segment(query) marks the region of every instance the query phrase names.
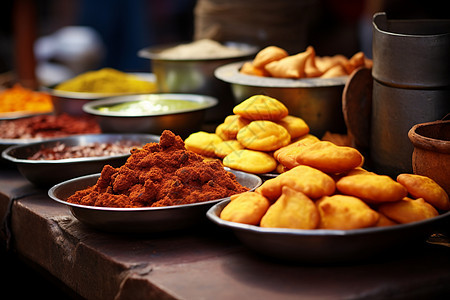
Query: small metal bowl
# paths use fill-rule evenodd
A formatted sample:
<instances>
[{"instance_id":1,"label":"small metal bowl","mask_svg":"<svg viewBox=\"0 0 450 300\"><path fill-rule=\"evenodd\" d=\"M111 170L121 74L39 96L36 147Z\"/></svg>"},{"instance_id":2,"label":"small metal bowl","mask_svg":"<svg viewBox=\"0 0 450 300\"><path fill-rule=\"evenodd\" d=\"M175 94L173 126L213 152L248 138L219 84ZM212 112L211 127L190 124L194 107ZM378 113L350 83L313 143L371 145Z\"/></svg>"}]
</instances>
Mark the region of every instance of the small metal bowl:
<instances>
[{"instance_id":1,"label":"small metal bowl","mask_svg":"<svg viewBox=\"0 0 450 300\"><path fill-rule=\"evenodd\" d=\"M250 249L261 254L284 261L319 264L330 263L356 262L379 256L383 253L393 254L402 247L409 246L418 242L424 242L429 235L440 228L447 228L450 220L450 211L429 219L411 223L382 227L377 227L349 230L338 230L316 229L310 230L279 228L267 228L251 225L227 221L220 218L220 213L231 200L227 199L216 204L209 209L207 213L208 219L217 225L232 230L239 240Z\"/></svg>"},{"instance_id":2,"label":"small metal bowl","mask_svg":"<svg viewBox=\"0 0 450 300\"><path fill-rule=\"evenodd\" d=\"M217 106L211 110L207 112L206 121L222 121L226 116L232 112L233 104L233 97L228 85L214 77L214 72L217 67L234 62L252 58L259 51L258 47L248 44L232 42L225 42L225 46L236 48L241 50L241 54L227 57L214 57L202 59L172 59L162 57L160 53L177 45L166 45L146 48L139 51L138 56L151 60L151 71L155 74L159 92L164 93L182 93L208 95L216 98L220 101Z\"/></svg>"},{"instance_id":3,"label":"small metal bowl","mask_svg":"<svg viewBox=\"0 0 450 300\"><path fill-rule=\"evenodd\" d=\"M337 77L333 78L315 78L293 79L253 76L240 73L240 69L245 62L242 61L225 65L216 69L214 74L219 79L230 84L236 104L254 95L260 94L272 97L284 103L288 109L290 114L301 118L310 126L311 133L321 138L326 131L337 133L346 133L346 128L342 110L342 93L348 76Z\"/></svg>"},{"instance_id":4,"label":"small metal bowl","mask_svg":"<svg viewBox=\"0 0 450 300\"><path fill-rule=\"evenodd\" d=\"M84 175L97 173L101 171L104 165L108 164L114 167L119 167L125 163L130 154L126 154L114 156L92 157L76 158L56 160L32 160L26 159L43 148L48 148L53 147L59 144L64 144L69 146L84 145L94 143L112 143L120 141L134 141L141 145L152 142L159 142L159 136L147 134L88 134L86 135L76 135L64 138L50 139L43 141L31 143L27 143L11 146L2 152L2 158L16 165L21 174L31 182L38 186L50 186L60 182L66 180Z\"/></svg>"},{"instance_id":5,"label":"small metal bowl","mask_svg":"<svg viewBox=\"0 0 450 300\"><path fill-rule=\"evenodd\" d=\"M136 233L154 233L185 229L188 227L198 224L206 220L206 211L213 205L227 198L220 199L197 203L161 207L127 208L118 208L104 207L80 205L67 202L67 198L74 194L76 191L84 189L95 184L101 174L93 174L62 182L52 187L48 192L49 196L54 200L65 205L69 206L72 213L80 222L97 229L104 231L119 233L119 232ZM226 169L236 175L236 180L242 185L252 190L261 185L262 181L258 176L238 171Z\"/></svg>"},{"instance_id":6,"label":"small metal bowl","mask_svg":"<svg viewBox=\"0 0 450 300\"><path fill-rule=\"evenodd\" d=\"M208 96L188 94L152 94L150 95L133 95L117 97L93 101L88 103L83 106L83 110L87 113L96 116L102 132L109 133L149 133L159 135L167 129L184 138L193 132L200 130L203 123L206 111L218 103L217 99ZM101 112L98 108L102 106L107 106L129 102L144 100L152 101L152 99L157 99L180 100L196 102L202 105L196 108L177 110L166 112L135 114L137 113L109 112Z\"/></svg>"},{"instance_id":7,"label":"small metal bowl","mask_svg":"<svg viewBox=\"0 0 450 300\"><path fill-rule=\"evenodd\" d=\"M109 93L98 93L76 92L63 91L53 89L58 85L57 84L47 87L41 87L41 90L51 95L54 111L57 114L66 113L72 115L86 115L82 108L84 104L88 103L92 101L106 98L114 96L124 95L125 94ZM155 82L156 80L154 75L150 73L130 73L139 77L143 80L151 82ZM137 94L135 93L126 93L129 94Z\"/></svg>"}]
</instances>

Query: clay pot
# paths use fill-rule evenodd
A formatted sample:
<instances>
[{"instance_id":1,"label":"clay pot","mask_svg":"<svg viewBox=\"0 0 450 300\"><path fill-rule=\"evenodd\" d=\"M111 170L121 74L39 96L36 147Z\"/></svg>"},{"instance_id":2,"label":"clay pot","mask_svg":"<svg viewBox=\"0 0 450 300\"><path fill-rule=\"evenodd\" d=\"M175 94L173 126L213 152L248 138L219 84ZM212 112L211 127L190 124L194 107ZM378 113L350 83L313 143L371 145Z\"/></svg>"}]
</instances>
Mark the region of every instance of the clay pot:
<instances>
[{"instance_id":1,"label":"clay pot","mask_svg":"<svg viewBox=\"0 0 450 300\"><path fill-rule=\"evenodd\" d=\"M408 136L414 147L412 158L413 171L415 174L427 176L431 178L439 184L450 196L450 120L444 121L437 121L418 124L414 125L408 132Z\"/></svg>"}]
</instances>

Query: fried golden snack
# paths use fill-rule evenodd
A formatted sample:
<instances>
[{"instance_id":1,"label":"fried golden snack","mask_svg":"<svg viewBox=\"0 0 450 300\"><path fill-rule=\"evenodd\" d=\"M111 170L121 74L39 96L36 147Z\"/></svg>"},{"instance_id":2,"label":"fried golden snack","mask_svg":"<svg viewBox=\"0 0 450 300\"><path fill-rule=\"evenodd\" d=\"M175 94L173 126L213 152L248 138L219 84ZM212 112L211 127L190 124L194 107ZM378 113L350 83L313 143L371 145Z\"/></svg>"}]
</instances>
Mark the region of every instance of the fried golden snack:
<instances>
[{"instance_id":1,"label":"fried golden snack","mask_svg":"<svg viewBox=\"0 0 450 300\"><path fill-rule=\"evenodd\" d=\"M335 182L330 176L318 170L308 166L298 166L285 172L274 178L267 180L259 187L255 190L270 200L273 201L279 198L281 194L283 186L287 186L295 190L303 193L311 199L317 199L323 196L334 194L335 188Z\"/></svg>"},{"instance_id":2,"label":"fried golden snack","mask_svg":"<svg viewBox=\"0 0 450 300\"><path fill-rule=\"evenodd\" d=\"M215 130L215 134L220 137L223 141L228 140L229 140L229 139L225 133L224 133L223 129L225 125L224 123L220 123L216 128Z\"/></svg>"},{"instance_id":3,"label":"fried golden snack","mask_svg":"<svg viewBox=\"0 0 450 300\"><path fill-rule=\"evenodd\" d=\"M204 156L215 157L215 146L223 141L218 135L214 133L210 133L201 131L190 134L185 140L185 146L187 150L190 150Z\"/></svg>"},{"instance_id":4,"label":"fried golden snack","mask_svg":"<svg viewBox=\"0 0 450 300\"><path fill-rule=\"evenodd\" d=\"M363 52L361 51L356 53L349 59L349 63L344 66L346 70L347 74L349 74L351 73L357 68L365 65L365 56Z\"/></svg>"},{"instance_id":5,"label":"fried golden snack","mask_svg":"<svg viewBox=\"0 0 450 300\"><path fill-rule=\"evenodd\" d=\"M291 169L301 164L297 160L297 156L300 151L307 146L320 141L317 137L308 134L303 137L288 145L279 149L274 152L274 158L288 169Z\"/></svg>"},{"instance_id":6,"label":"fried golden snack","mask_svg":"<svg viewBox=\"0 0 450 300\"><path fill-rule=\"evenodd\" d=\"M265 151L272 151L280 148L289 144L290 140L290 136L288 132L284 127L271 121L261 120L259 121L252 121L251 123L239 130L236 139L245 147L252 150Z\"/></svg>"},{"instance_id":7,"label":"fried golden snack","mask_svg":"<svg viewBox=\"0 0 450 300\"><path fill-rule=\"evenodd\" d=\"M241 116L247 119L252 120L261 120L278 121L288 115L288 110L286 106L281 102L271 97L263 95L254 95L245 100L237 105L233 109L233 113Z\"/></svg>"},{"instance_id":8,"label":"fried golden snack","mask_svg":"<svg viewBox=\"0 0 450 300\"><path fill-rule=\"evenodd\" d=\"M231 201L226 205L220 214L220 218L224 220L234 222L247 224L252 225L259 225L261 219L267 211L270 204L269 200L260 194L253 192L244 192L246 193L235 194L230 197Z\"/></svg>"},{"instance_id":9,"label":"fried golden snack","mask_svg":"<svg viewBox=\"0 0 450 300\"><path fill-rule=\"evenodd\" d=\"M306 50L306 51L311 53L311 54L306 61L305 66L305 76L308 78L318 77L323 74L322 73L318 68L315 62L316 60L316 55L315 50L312 46L308 46Z\"/></svg>"},{"instance_id":10,"label":"fried golden snack","mask_svg":"<svg viewBox=\"0 0 450 300\"><path fill-rule=\"evenodd\" d=\"M266 77L271 75L263 68L255 67L253 63L251 62L245 62L242 66L240 70L240 73L248 75L259 76L261 76Z\"/></svg>"},{"instance_id":11,"label":"fried golden snack","mask_svg":"<svg viewBox=\"0 0 450 300\"><path fill-rule=\"evenodd\" d=\"M241 129L247 125L252 121L244 118L244 117L237 115L230 115L225 118L225 119L221 128L221 133L225 136L227 140L231 140L236 139L237 134L239 131Z\"/></svg>"},{"instance_id":12,"label":"fried golden snack","mask_svg":"<svg viewBox=\"0 0 450 300\"><path fill-rule=\"evenodd\" d=\"M276 123L286 128L289 133L291 137L291 139L294 139L305 135L309 133L310 128L309 127L303 119L290 115L288 115Z\"/></svg>"},{"instance_id":13,"label":"fried golden snack","mask_svg":"<svg viewBox=\"0 0 450 300\"><path fill-rule=\"evenodd\" d=\"M349 171L345 174L345 176L349 176L361 174L376 174L374 173L369 171L361 167L357 167Z\"/></svg>"},{"instance_id":14,"label":"fried golden snack","mask_svg":"<svg viewBox=\"0 0 450 300\"><path fill-rule=\"evenodd\" d=\"M415 198L422 198L429 203L438 209L443 210L450 210L450 202L449 197L443 188L432 179L426 176L419 175L415 174L399 174L397 177L397 181L405 187L410 195Z\"/></svg>"},{"instance_id":15,"label":"fried golden snack","mask_svg":"<svg viewBox=\"0 0 450 300\"><path fill-rule=\"evenodd\" d=\"M260 227L277 228L306 229L316 229L319 223L319 213L313 201L301 192L294 190L287 186L283 186L282 189L282 193L275 203L270 206L260 222Z\"/></svg>"},{"instance_id":16,"label":"fried golden snack","mask_svg":"<svg viewBox=\"0 0 450 300\"><path fill-rule=\"evenodd\" d=\"M372 174L357 174L350 176L344 176L336 182L336 187L341 193L354 196L360 198L366 202L376 204L386 202L394 202L400 200L407 195L407 191L405 187L388 176L371 173Z\"/></svg>"},{"instance_id":17,"label":"fried golden snack","mask_svg":"<svg viewBox=\"0 0 450 300\"><path fill-rule=\"evenodd\" d=\"M329 197L325 196L318 201L317 204L320 216L320 223L319 228L324 229L331 229L346 230L364 228L374 226L379 219L379 214L368 206L368 205L356 197L344 195L334 195Z\"/></svg>"},{"instance_id":18,"label":"fried golden snack","mask_svg":"<svg viewBox=\"0 0 450 300\"><path fill-rule=\"evenodd\" d=\"M416 199L416 200L405 197L402 200L390 203L384 203L379 206L378 211L385 215L390 219L402 224L409 223L426 219L434 217L439 215L438 211L430 204L426 202L423 198Z\"/></svg>"},{"instance_id":19,"label":"fried golden snack","mask_svg":"<svg viewBox=\"0 0 450 300\"><path fill-rule=\"evenodd\" d=\"M379 212L378 213L380 218L374 226L375 227L381 227L397 225L398 223L390 219L383 214Z\"/></svg>"},{"instance_id":20,"label":"fried golden snack","mask_svg":"<svg viewBox=\"0 0 450 300\"><path fill-rule=\"evenodd\" d=\"M276 61L288 56L289 55L286 50L276 46L268 46L258 52L252 62L253 66L256 68L262 68L269 63L273 61Z\"/></svg>"},{"instance_id":21,"label":"fried golden snack","mask_svg":"<svg viewBox=\"0 0 450 300\"><path fill-rule=\"evenodd\" d=\"M279 60L271 62L265 65L265 70L269 72L272 77L283 78L301 78L305 77L305 64L308 59L313 53L305 51L294 55L288 56Z\"/></svg>"},{"instance_id":22,"label":"fried golden snack","mask_svg":"<svg viewBox=\"0 0 450 300\"><path fill-rule=\"evenodd\" d=\"M230 168L250 173L259 174L272 172L277 166L276 160L270 155L264 152L245 149L234 151L224 157L223 161L223 165Z\"/></svg>"},{"instance_id":23,"label":"fried golden snack","mask_svg":"<svg viewBox=\"0 0 450 300\"><path fill-rule=\"evenodd\" d=\"M236 140L227 140L222 142L215 145L215 156L220 157L218 158L223 158L232 152L237 150L241 150L245 148Z\"/></svg>"},{"instance_id":24,"label":"fried golden snack","mask_svg":"<svg viewBox=\"0 0 450 300\"><path fill-rule=\"evenodd\" d=\"M338 65L342 66L347 63L348 63L348 59L345 56L341 55L336 55L332 56L321 56L323 57L316 56L315 62L316 66L322 73L323 74L325 73L332 68L337 66Z\"/></svg>"},{"instance_id":25,"label":"fried golden snack","mask_svg":"<svg viewBox=\"0 0 450 300\"><path fill-rule=\"evenodd\" d=\"M346 71L344 66L340 64L337 64L326 71L319 77L322 78L331 78L335 77L344 76L348 75Z\"/></svg>"},{"instance_id":26,"label":"fried golden snack","mask_svg":"<svg viewBox=\"0 0 450 300\"><path fill-rule=\"evenodd\" d=\"M361 153L355 148L343 146L338 146L333 143L326 141L319 141L303 148L297 153L296 158L297 163L307 165L318 169L326 173L340 173L345 172L362 165L364 159Z\"/></svg>"}]
</instances>

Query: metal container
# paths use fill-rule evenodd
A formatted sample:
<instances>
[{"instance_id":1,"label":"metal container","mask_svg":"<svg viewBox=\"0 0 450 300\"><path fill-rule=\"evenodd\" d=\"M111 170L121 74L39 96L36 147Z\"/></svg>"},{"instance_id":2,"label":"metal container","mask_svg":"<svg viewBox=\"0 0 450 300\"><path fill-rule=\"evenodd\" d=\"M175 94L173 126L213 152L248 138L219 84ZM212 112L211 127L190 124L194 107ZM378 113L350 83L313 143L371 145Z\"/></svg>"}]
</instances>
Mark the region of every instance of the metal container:
<instances>
[{"instance_id":1,"label":"metal container","mask_svg":"<svg viewBox=\"0 0 450 300\"><path fill-rule=\"evenodd\" d=\"M41 87L41 90L51 95L54 111L57 114L65 113L77 116L82 115L86 115L82 108L84 104L97 100L115 96L123 95L124 94L110 93L97 93L77 92L63 91L59 90L55 90L57 84L47 87ZM150 73L129 73L139 77L143 80L151 82L155 82L156 80L154 75ZM132 93L126 93L129 94L134 94Z\"/></svg>"},{"instance_id":2,"label":"metal container","mask_svg":"<svg viewBox=\"0 0 450 300\"><path fill-rule=\"evenodd\" d=\"M66 180L84 175L97 173L101 171L106 164L110 165L114 167L119 167L125 163L131 153L120 155L96 157L85 157L55 160L31 160L27 158L44 148L51 148L61 144L69 146L81 146L93 143L113 143L123 141L130 141L142 145L152 142L159 142L159 136L147 134L90 134L86 135L77 135L31 143L15 145L8 148L2 152L2 158L16 165L20 173L31 182L38 186L50 186Z\"/></svg>"},{"instance_id":3,"label":"metal container","mask_svg":"<svg viewBox=\"0 0 450 300\"><path fill-rule=\"evenodd\" d=\"M224 45L242 50L242 54L237 56L215 58L201 59L171 59L161 57L160 53L165 50L173 47L175 45L170 45L146 48L139 51L138 54L141 57L151 59L151 70L156 76L158 88L161 93L181 93L207 95L217 98L219 101L218 105L207 113L206 117L206 121L222 121L226 116L232 112L233 104L233 97L228 85L214 77L214 72L217 67L233 62L251 58L257 53L258 48L247 44L237 43L224 43Z\"/></svg>"},{"instance_id":4,"label":"metal container","mask_svg":"<svg viewBox=\"0 0 450 300\"><path fill-rule=\"evenodd\" d=\"M187 137L191 133L200 130L204 122L206 111L217 105L218 100L212 97L200 95L186 94L153 94L149 95L134 95L115 97L94 101L87 103L83 106L83 110L87 113L96 117L102 132L109 133L149 133L159 135L165 130L170 130L183 138ZM200 103L199 107L166 112L144 113L140 114L128 112L103 112L96 108L100 107L142 100L147 100L151 101L153 99L161 99L190 101Z\"/></svg>"},{"instance_id":5,"label":"metal container","mask_svg":"<svg viewBox=\"0 0 450 300\"><path fill-rule=\"evenodd\" d=\"M393 176L405 172L412 172L411 156L413 149L408 138L408 131L414 124L432 121L440 119L450 111L450 61L448 57L450 50L450 20L388 20L385 13L376 13L373 18L373 87L371 121L370 155L375 170Z\"/></svg>"},{"instance_id":6,"label":"metal container","mask_svg":"<svg viewBox=\"0 0 450 300\"><path fill-rule=\"evenodd\" d=\"M229 199L216 204L207 211L207 218L219 226L232 230L239 240L252 251L286 262L317 264L360 262L365 260L369 261L375 258L394 256L399 251L403 252L410 247L424 242L428 236L438 228L443 228L448 222L450 218L450 211L432 218L411 223L380 227L376 227L348 230L312 229L267 228L235 222L226 221L220 218L220 213L230 201Z\"/></svg>"},{"instance_id":7,"label":"metal container","mask_svg":"<svg viewBox=\"0 0 450 300\"><path fill-rule=\"evenodd\" d=\"M450 62L449 58L450 48L450 20L435 20L431 19L421 20L387 20L386 12L374 14L373 21L373 59L374 63L372 73L374 78L379 81L392 86L414 88L436 88L450 86Z\"/></svg>"},{"instance_id":8,"label":"metal container","mask_svg":"<svg viewBox=\"0 0 450 300\"><path fill-rule=\"evenodd\" d=\"M238 62L219 67L215 72L215 76L231 85L231 89L233 93L236 104L254 95L260 94L272 97L282 102L288 109L290 114L301 118L308 124L311 133L321 138L326 131L337 133L346 133L346 127L343 116L342 109L342 93L348 76L332 78L315 78L293 79L252 76L238 72L245 62Z\"/></svg>"},{"instance_id":9,"label":"metal container","mask_svg":"<svg viewBox=\"0 0 450 300\"><path fill-rule=\"evenodd\" d=\"M386 85L374 80L373 85L373 93L371 119L371 128L370 149L371 157L374 166L374 170L394 176L402 172L413 173L412 161L413 147L408 137L408 132L414 124L440 119L448 112L450 112L450 89L443 89L439 90L431 89L407 89L394 87Z\"/></svg>"},{"instance_id":10,"label":"metal container","mask_svg":"<svg viewBox=\"0 0 450 300\"><path fill-rule=\"evenodd\" d=\"M206 220L206 213L211 206L230 197L197 203L159 207L127 208L119 208L79 205L67 202L67 198L74 194L75 192L89 187L93 185L98 181L100 174L93 174L62 182L49 189L48 194L55 201L63 204L69 206L71 213L81 222L93 228L108 232L135 233L157 233L184 229L200 224ZM238 182L250 190L253 190L262 184L262 180L256 175L250 174L243 172L232 170L225 168L235 175Z\"/></svg>"}]
</instances>

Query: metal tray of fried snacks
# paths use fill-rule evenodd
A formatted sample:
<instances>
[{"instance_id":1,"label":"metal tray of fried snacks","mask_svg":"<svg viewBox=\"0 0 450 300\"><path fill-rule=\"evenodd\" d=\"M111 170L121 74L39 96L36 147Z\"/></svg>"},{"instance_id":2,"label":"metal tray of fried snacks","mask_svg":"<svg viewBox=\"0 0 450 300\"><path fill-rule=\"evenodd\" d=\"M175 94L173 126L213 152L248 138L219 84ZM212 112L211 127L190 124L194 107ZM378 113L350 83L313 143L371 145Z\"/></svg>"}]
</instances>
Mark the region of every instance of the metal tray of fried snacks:
<instances>
[{"instance_id":1,"label":"metal tray of fried snacks","mask_svg":"<svg viewBox=\"0 0 450 300\"><path fill-rule=\"evenodd\" d=\"M207 213L207 218L217 225L232 230L238 239L250 249L257 253L273 258L285 261L307 263L332 263L353 262L388 254L400 250L407 246L413 246L418 242L423 242L434 230L446 228L450 225L450 211L429 219L412 223L389 226L347 230L340 230L318 229L309 230L278 228L268 228L227 221L220 218L220 213L231 200L224 200L211 207Z\"/></svg>"}]
</instances>

